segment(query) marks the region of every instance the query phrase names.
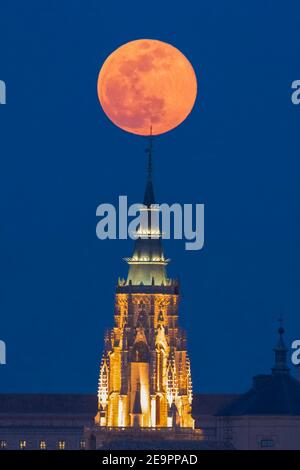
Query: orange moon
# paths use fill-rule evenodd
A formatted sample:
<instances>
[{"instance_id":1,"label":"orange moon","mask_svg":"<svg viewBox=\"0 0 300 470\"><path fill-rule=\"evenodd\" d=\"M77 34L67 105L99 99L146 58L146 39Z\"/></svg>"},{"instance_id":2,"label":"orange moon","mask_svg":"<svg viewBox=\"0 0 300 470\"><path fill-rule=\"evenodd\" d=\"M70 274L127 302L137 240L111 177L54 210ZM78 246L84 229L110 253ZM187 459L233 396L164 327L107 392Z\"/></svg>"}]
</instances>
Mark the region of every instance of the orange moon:
<instances>
[{"instance_id":1,"label":"orange moon","mask_svg":"<svg viewBox=\"0 0 300 470\"><path fill-rule=\"evenodd\" d=\"M108 56L101 69L99 74L97 87L99 100L105 113L114 124L126 131L141 135L149 135L151 126L153 135L162 134L176 127L186 119L193 107L197 92L197 82L194 70L190 62L178 49L167 43L158 40L146 39L141 39L124 44Z\"/></svg>"}]
</instances>

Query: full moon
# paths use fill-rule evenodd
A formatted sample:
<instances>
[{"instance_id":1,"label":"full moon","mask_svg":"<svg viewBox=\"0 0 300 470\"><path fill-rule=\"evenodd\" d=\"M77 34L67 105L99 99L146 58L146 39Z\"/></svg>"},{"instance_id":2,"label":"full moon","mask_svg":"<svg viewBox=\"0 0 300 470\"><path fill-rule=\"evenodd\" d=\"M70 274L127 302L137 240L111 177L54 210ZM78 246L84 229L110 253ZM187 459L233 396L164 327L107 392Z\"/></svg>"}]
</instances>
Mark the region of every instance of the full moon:
<instances>
[{"instance_id":1,"label":"full moon","mask_svg":"<svg viewBox=\"0 0 300 470\"><path fill-rule=\"evenodd\" d=\"M190 62L178 49L167 43L158 40L146 39L140 39L124 44L109 55L102 67L99 74L97 87L99 99L104 112L114 124L126 131L141 135L149 135L151 127L153 135L162 134L176 127L183 122L192 110L197 95L197 82L194 70Z\"/></svg>"}]
</instances>

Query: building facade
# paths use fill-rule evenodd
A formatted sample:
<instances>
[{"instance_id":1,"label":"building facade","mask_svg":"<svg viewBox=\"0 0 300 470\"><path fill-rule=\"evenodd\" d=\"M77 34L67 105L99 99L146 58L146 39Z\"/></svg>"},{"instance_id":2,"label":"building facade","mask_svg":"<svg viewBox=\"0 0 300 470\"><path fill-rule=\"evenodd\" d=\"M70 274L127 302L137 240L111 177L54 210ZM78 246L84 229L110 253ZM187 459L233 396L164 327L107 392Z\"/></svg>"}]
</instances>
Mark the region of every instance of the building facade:
<instances>
[{"instance_id":1,"label":"building facade","mask_svg":"<svg viewBox=\"0 0 300 470\"><path fill-rule=\"evenodd\" d=\"M64 394L0 394L0 450L82 450L86 448L84 432L85 427L92 426L94 417L97 407L96 395Z\"/></svg>"},{"instance_id":2,"label":"building facade","mask_svg":"<svg viewBox=\"0 0 300 470\"><path fill-rule=\"evenodd\" d=\"M133 427L113 427L94 425L94 419L99 401L96 395L74 394L0 394L0 450L39 450L118 449L123 450L127 449L204 450L218 449L259 450L300 450L300 382L292 376L287 365L287 350L283 338L283 327L279 331L279 339L274 349L275 361L271 374L254 376L252 388L243 394L195 394L192 405L192 415L195 422L195 429L184 427L175 427L171 429L167 427L156 428L144 427L137 429Z\"/></svg>"},{"instance_id":3,"label":"building facade","mask_svg":"<svg viewBox=\"0 0 300 470\"><path fill-rule=\"evenodd\" d=\"M197 424L204 423L204 433L200 430L191 430L187 428L177 428L176 432L171 432L170 428L162 428L156 433L150 428L140 428L138 434L134 428L113 428L99 427L95 433L94 418L97 411L98 402L96 394L0 394L0 450L80 450L100 448L120 448L125 443L124 449L134 449L135 447L147 449L156 448L173 449L208 449L220 447L216 442L216 414L219 409L232 401L232 397L225 395L195 395L193 403L193 415ZM141 438L137 443L137 433Z\"/></svg>"},{"instance_id":4,"label":"building facade","mask_svg":"<svg viewBox=\"0 0 300 470\"><path fill-rule=\"evenodd\" d=\"M281 325L278 331L279 335L278 341L274 349L275 361L270 374L258 375L253 378L253 384L251 389L238 397L226 406L222 408L216 413L217 419L217 439L227 443L237 449L246 450L291 450L300 449L300 382L291 375L287 362L288 349L283 341L284 330Z\"/></svg>"}]
</instances>

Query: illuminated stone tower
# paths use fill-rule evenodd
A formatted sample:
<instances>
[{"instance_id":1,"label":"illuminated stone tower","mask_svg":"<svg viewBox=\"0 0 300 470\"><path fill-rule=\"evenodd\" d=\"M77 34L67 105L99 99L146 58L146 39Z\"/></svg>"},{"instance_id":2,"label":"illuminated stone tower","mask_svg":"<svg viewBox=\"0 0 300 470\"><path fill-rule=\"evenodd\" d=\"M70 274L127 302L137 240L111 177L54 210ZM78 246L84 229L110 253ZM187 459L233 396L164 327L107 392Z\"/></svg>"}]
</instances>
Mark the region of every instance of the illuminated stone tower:
<instances>
[{"instance_id":1,"label":"illuminated stone tower","mask_svg":"<svg viewBox=\"0 0 300 470\"><path fill-rule=\"evenodd\" d=\"M192 387L190 364L187 352L185 332L178 325L179 283L167 277L166 268L168 262L163 253L159 224L154 222L156 210L152 179L152 148L150 139L148 154L148 176L144 199L147 223L142 223L138 229L133 256L126 259L129 266L127 280L119 280L116 290L114 320L114 327L106 334L104 351L100 367L97 424L104 427L174 427L194 428L194 421L191 415Z\"/></svg>"}]
</instances>

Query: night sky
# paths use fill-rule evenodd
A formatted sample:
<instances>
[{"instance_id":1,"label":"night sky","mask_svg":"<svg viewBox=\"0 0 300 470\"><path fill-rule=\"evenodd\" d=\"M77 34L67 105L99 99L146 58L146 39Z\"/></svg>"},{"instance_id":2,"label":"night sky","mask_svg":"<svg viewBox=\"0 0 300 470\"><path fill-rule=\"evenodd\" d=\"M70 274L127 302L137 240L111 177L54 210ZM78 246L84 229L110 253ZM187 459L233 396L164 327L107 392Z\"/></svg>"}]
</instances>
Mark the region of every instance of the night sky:
<instances>
[{"instance_id":1,"label":"night sky","mask_svg":"<svg viewBox=\"0 0 300 470\"><path fill-rule=\"evenodd\" d=\"M300 108L291 103L291 82L300 78L299 3L265 0L247 1L123 2L31 0L2 0L0 16L0 77L7 85L7 105L0 107L0 337L7 345L7 365L0 367L0 392L96 392L105 329L113 325L114 291L118 276L126 276L127 265L121 258L132 255L132 240L101 241L96 238L96 207L103 202L117 203L119 195L128 195L130 203L142 201L146 175L145 138L126 133L113 125L102 112L96 93L98 72L107 55L122 44L134 39L151 38L166 41L180 49L192 63L198 79L198 96L193 112L180 127L155 139L153 163L155 192L159 202L205 203L205 247L199 251L185 251L183 241L164 242L165 255L171 258L168 275L180 278L182 294L179 322L187 331L194 386L196 392L235 392L246 390L255 374L268 372L273 364L273 347L276 341L277 318L283 314L287 344L300 337L300 223L300 159L299 138Z\"/></svg>"}]
</instances>

